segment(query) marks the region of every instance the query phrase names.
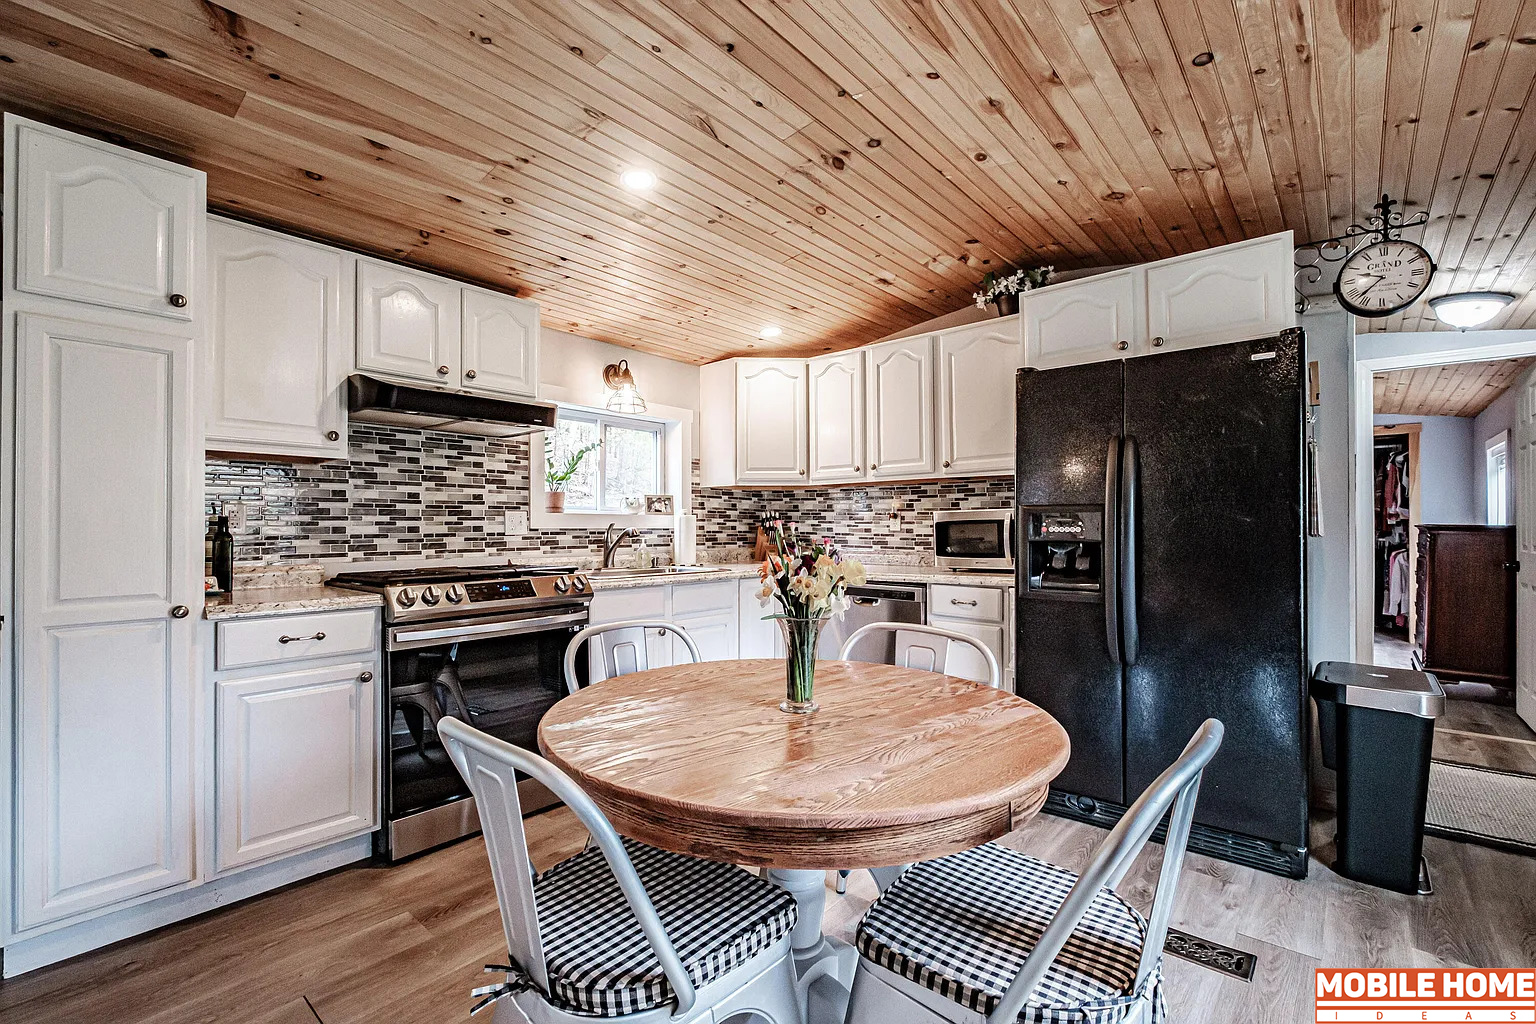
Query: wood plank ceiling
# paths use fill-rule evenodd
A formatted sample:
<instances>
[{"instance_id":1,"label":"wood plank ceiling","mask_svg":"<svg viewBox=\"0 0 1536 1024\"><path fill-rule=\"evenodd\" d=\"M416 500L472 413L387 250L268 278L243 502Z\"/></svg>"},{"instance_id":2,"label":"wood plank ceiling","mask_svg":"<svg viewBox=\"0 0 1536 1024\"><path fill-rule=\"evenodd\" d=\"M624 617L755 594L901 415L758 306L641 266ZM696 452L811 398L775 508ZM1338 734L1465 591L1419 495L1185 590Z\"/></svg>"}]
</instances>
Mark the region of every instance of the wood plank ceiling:
<instances>
[{"instance_id":1,"label":"wood plank ceiling","mask_svg":"<svg viewBox=\"0 0 1536 1024\"><path fill-rule=\"evenodd\" d=\"M1398 370L1374 374L1374 412L1391 415L1424 416L1437 415L1471 417L1479 414L1516 382L1520 375L1536 361L1536 357L1530 357Z\"/></svg>"},{"instance_id":2,"label":"wood plank ceiling","mask_svg":"<svg viewBox=\"0 0 1536 1024\"><path fill-rule=\"evenodd\" d=\"M1336 235L1386 190L1432 217L1422 236L1442 267L1431 292L1497 287L1522 297L1489 327L1536 326L1536 103L1536 0L468 0L446 4L403 0L165 0L0 0L0 101L12 109L115 135L206 169L212 207L527 295L542 303L548 325L695 362L743 351L805 353L851 346L964 306L981 275L1010 263L1087 267L1146 260L1289 228L1302 240ZM627 167L654 169L660 184L648 194L626 193L616 178ZM1434 329L1423 303L1368 329ZM772 343L755 337L767 322L785 327Z\"/></svg>"}]
</instances>

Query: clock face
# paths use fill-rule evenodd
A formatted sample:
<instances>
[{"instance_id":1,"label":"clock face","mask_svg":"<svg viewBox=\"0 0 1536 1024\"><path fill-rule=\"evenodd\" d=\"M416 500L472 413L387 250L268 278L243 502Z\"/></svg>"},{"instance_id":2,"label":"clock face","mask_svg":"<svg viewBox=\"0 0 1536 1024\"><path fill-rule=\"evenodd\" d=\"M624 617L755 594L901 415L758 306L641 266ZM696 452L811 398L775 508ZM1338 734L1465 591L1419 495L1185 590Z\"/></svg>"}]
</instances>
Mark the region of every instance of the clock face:
<instances>
[{"instance_id":1,"label":"clock face","mask_svg":"<svg viewBox=\"0 0 1536 1024\"><path fill-rule=\"evenodd\" d=\"M1426 291L1436 268L1427 251L1417 243L1398 239L1375 242L1352 254L1343 264L1333 287L1340 302L1349 312L1368 317L1383 317L1409 306Z\"/></svg>"}]
</instances>

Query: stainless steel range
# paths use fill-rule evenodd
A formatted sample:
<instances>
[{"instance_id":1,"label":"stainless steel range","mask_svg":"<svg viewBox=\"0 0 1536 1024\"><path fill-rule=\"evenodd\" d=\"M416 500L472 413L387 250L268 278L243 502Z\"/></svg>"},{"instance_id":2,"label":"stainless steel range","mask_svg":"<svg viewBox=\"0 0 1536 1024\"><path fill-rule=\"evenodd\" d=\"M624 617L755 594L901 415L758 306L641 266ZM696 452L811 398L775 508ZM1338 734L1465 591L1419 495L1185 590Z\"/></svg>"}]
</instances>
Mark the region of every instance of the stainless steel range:
<instances>
[{"instance_id":1,"label":"stainless steel range","mask_svg":"<svg viewBox=\"0 0 1536 1024\"><path fill-rule=\"evenodd\" d=\"M394 861L480 830L473 800L437 739L435 725L449 714L518 746L537 751L536 730L543 713L564 695L562 660L570 635L586 625L592 586L574 567L510 565L387 570L343 573L329 580L330 585L379 593L383 599L383 659L387 699L381 727L385 752L381 775L384 827L377 833L376 853ZM543 787L529 778L519 785L525 812L557 802Z\"/></svg>"}]
</instances>

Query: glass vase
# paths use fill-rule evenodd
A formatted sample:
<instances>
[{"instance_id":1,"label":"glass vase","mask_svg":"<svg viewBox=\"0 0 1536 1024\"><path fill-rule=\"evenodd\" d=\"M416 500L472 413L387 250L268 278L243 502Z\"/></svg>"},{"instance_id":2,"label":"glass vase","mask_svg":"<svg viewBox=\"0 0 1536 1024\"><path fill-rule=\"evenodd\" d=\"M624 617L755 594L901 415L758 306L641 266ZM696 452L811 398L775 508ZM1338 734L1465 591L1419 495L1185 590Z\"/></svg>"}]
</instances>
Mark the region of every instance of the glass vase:
<instances>
[{"instance_id":1,"label":"glass vase","mask_svg":"<svg viewBox=\"0 0 1536 1024\"><path fill-rule=\"evenodd\" d=\"M781 616L778 621L785 644L786 658L786 699L779 704L782 712L794 714L806 714L816 711L819 705L812 699L817 649L825 618L808 618Z\"/></svg>"}]
</instances>

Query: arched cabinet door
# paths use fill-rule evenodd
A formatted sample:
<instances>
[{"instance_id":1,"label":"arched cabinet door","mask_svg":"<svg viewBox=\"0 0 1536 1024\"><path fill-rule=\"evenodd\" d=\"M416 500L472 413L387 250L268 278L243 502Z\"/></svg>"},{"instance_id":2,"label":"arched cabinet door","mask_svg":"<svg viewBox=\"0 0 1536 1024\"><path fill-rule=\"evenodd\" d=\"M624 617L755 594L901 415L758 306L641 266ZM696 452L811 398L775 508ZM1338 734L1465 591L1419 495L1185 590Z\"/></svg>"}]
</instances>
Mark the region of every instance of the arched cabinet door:
<instances>
[{"instance_id":1,"label":"arched cabinet door","mask_svg":"<svg viewBox=\"0 0 1536 1024\"><path fill-rule=\"evenodd\" d=\"M807 389L805 360L751 359L737 362L737 466L739 483L807 483Z\"/></svg>"},{"instance_id":2,"label":"arched cabinet door","mask_svg":"<svg viewBox=\"0 0 1536 1024\"><path fill-rule=\"evenodd\" d=\"M23 292L187 321L197 316L198 240L202 233L204 173L35 123L22 122L8 132L7 163L14 161L17 175L16 289Z\"/></svg>"},{"instance_id":3,"label":"arched cabinet door","mask_svg":"<svg viewBox=\"0 0 1536 1024\"><path fill-rule=\"evenodd\" d=\"M344 382L350 368L353 337L352 256L338 250L223 219L208 219L211 326L207 379L208 411L205 435L209 450L316 458L342 458L347 452Z\"/></svg>"},{"instance_id":4,"label":"arched cabinet door","mask_svg":"<svg viewBox=\"0 0 1536 1024\"><path fill-rule=\"evenodd\" d=\"M540 313L537 303L466 286L462 291L462 362L456 387L485 393L532 397L537 393Z\"/></svg>"},{"instance_id":5,"label":"arched cabinet door","mask_svg":"<svg viewBox=\"0 0 1536 1024\"><path fill-rule=\"evenodd\" d=\"M1015 406L1015 376L1021 357L1018 317L1007 317L940 334L937 344L939 407L939 471L942 475L959 476L1013 472L1016 425Z\"/></svg>"},{"instance_id":6,"label":"arched cabinet door","mask_svg":"<svg viewBox=\"0 0 1536 1024\"><path fill-rule=\"evenodd\" d=\"M460 287L457 283L370 259L359 259L357 275L357 367L361 370L448 388L461 388L460 339Z\"/></svg>"},{"instance_id":7,"label":"arched cabinet door","mask_svg":"<svg viewBox=\"0 0 1536 1024\"><path fill-rule=\"evenodd\" d=\"M861 351L850 351L808 360L810 419L810 482L815 483L851 482L863 479L865 475L864 405L865 393L864 357Z\"/></svg>"},{"instance_id":8,"label":"arched cabinet door","mask_svg":"<svg viewBox=\"0 0 1536 1024\"><path fill-rule=\"evenodd\" d=\"M868 474L871 479L911 478L932 475L935 470L934 425L933 336L923 336L875 345L866 349L867 397L866 401Z\"/></svg>"},{"instance_id":9,"label":"arched cabinet door","mask_svg":"<svg viewBox=\"0 0 1536 1024\"><path fill-rule=\"evenodd\" d=\"M1027 293L1020 304L1024 325L1027 365L1042 369L1124 357L1137 353L1144 332L1138 323L1139 294L1144 274L1139 268L1093 276Z\"/></svg>"}]
</instances>

